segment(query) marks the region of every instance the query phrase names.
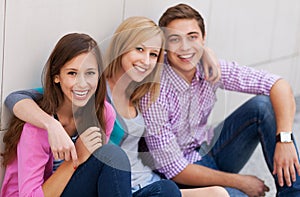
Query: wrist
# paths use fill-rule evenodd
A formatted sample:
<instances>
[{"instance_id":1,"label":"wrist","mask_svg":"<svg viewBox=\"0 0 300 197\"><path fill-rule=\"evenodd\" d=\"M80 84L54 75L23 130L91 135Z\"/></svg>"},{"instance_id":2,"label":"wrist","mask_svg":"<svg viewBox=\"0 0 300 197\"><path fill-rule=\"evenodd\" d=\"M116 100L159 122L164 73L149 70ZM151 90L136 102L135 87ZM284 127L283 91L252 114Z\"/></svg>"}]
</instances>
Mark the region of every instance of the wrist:
<instances>
[{"instance_id":1,"label":"wrist","mask_svg":"<svg viewBox=\"0 0 300 197\"><path fill-rule=\"evenodd\" d=\"M43 122L42 120L43 129L47 130L47 131L51 130L51 127L52 129L54 125L58 125L58 124L60 125L61 123L57 120L51 116L49 115L48 117L44 118Z\"/></svg>"},{"instance_id":2,"label":"wrist","mask_svg":"<svg viewBox=\"0 0 300 197\"><path fill-rule=\"evenodd\" d=\"M276 143L289 143L293 142L294 139L293 138L292 131L280 131L282 132L278 132L276 136Z\"/></svg>"}]
</instances>

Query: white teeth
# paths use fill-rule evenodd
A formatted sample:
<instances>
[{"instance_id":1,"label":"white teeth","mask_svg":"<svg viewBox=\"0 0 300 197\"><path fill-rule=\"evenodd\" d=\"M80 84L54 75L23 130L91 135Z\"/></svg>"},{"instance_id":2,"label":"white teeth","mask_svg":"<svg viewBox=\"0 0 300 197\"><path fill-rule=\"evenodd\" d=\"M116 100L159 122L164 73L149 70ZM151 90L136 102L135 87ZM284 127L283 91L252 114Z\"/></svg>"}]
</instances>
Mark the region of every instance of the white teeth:
<instances>
[{"instance_id":1,"label":"white teeth","mask_svg":"<svg viewBox=\"0 0 300 197\"><path fill-rule=\"evenodd\" d=\"M73 91L75 95L82 97L86 95L87 95L88 91Z\"/></svg>"},{"instance_id":2,"label":"white teeth","mask_svg":"<svg viewBox=\"0 0 300 197\"><path fill-rule=\"evenodd\" d=\"M141 72L146 72L146 69L138 66L135 66L135 70L136 69Z\"/></svg>"},{"instance_id":3,"label":"white teeth","mask_svg":"<svg viewBox=\"0 0 300 197\"><path fill-rule=\"evenodd\" d=\"M190 54L186 55L179 55L180 58L184 58L185 59L190 58L194 55L193 54Z\"/></svg>"}]
</instances>

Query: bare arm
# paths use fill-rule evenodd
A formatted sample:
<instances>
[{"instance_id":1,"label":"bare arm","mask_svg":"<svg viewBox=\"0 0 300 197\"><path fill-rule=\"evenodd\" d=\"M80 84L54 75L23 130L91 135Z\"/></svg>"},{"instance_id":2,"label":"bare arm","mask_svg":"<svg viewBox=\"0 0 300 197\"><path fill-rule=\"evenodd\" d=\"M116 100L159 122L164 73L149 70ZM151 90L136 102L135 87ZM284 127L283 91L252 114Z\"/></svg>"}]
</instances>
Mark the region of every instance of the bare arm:
<instances>
[{"instance_id":1,"label":"bare arm","mask_svg":"<svg viewBox=\"0 0 300 197\"><path fill-rule=\"evenodd\" d=\"M173 178L175 182L188 185L199 186L219 186L237 188L245 193L250 196L263 196L269 189L264 183L263 181L254 176L244 175L229 173L224 172L211 169L200 165L194 164L189 164L186 168Z\"/></svg>"},{"instance_id":2,"label":"bare arm","mask_svg":"<svg viewBox=\"0 0 300 197\"><path fill-rule=\"evenodd\" d=\"M270 97L273 107L276 119L277 129L276 134L283 131L292 131L296 107L294 96L291 88L287 81L280 79L273 86L270 93ZM276 146L274 156L274 165L273 174L277 174L280 186L284 185L283 179L285 179L286 184L291 187L291 180L294 181L296 180L296 173L300 174L300 167L299 162L294 143L277 143Z\"/></svg>"},{"instance_id":3,"label":"bare arm","mask_svg":"<svg viewBox=\"0 0 300 197\"><path fill-rule=\"evenodd\" d=\"M31 90L25 90L23 91L13 92L6 98L5 103L10 110L20 119L26 122L28 122L36 126L44 129L48 131L49 141L55 159L59 159L57 158L68 160L72 159L75 165L77 162L77 157L76 150L74 144L66 133L64 129L60 123L49 115L40 109L40 107L35 103L33 99L37 99L42 96L37 91Z\"/></svg>"},{"instance_id":4,"label":"bare arm","mask_svg":"<svg viewBox=\"0 0 300 197\"><path fill-rule=\"evenodd\" d=\"M225 188L218 186L212 186L208 187L205 187L189 189L182 189L180 190L182 195L182 197L197 197L201 196L210 197L229 197L229 195Z\"/></svg>"},{"instance_id":5,"label":"bare arm","mask_svg":"<svg viewBox=\"0 0 300 197\"><path fill-rule=\"evenodd\" d=\"M202 61L205 75L205 79L210 82L215 83L220 80L221 74L221 73L219 61L216 56L215 54L210 48L206 47L205 46L204 51L202 58Z\"/></svg>"},{"instance_id":6,"label":"bare arm","mask_svg":"<svg viewBox=\"0 0 300 197\"><path fill-rule=\"evenodd\" d=\"M16 103L13 108L13 113L19 118L26 122L28 122L36 126L44 129L48 131L49 142L55 159L63 159L68 160L72 159L76 164L77 155L74 144L60 123L60 122L54 119L49 115L42 110L40 108L33 100L29 99L23 99Z\"/></svg>"},{"instance_id":7,"label":"bare arm","mask_svg":"<svg viewBox=\"0 0 300 197\"><path fill-rule=\"evenodd\" d=\"M61 164L61 166L52 175L42 186L45 197L60 196L65 188L67 184L70 180L76 168L70 161L66 161ZM94 151L102 146L101 136L100 129L96 127L90 127L84 132L79 137L76 142L76 149L78 152L78 164L80 165L86 161Z\"/></svg>"}]
</instances>

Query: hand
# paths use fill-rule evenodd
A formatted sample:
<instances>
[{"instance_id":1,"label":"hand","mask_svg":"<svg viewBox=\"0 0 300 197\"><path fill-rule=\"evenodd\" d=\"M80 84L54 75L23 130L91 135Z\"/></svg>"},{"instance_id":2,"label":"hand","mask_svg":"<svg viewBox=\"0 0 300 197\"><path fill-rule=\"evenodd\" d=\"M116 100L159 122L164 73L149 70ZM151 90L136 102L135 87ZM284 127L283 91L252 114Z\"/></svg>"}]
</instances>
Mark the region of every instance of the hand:
<instances>
[{"instance_id":1,"label":"hand","mask_svg":"<svg viewBox=\"0 0 300 197\"><path fill-rule=\"evenodd\" d=\"M51 122L47 128L49 141L50 146L55 159L63 159L67 161L71 160L72 158L73 162L73 163L77 163L77 155L76 151L75 146L70 137L65 130L59 121L53 119L52 118L53 122Z\"/></svg>"},{"instance_id":2,"label":"hand","mask_svg":"<svg viewBox=\"0 0 300 197\"><path fill-rule=\"evenodd\" d=\"M278 182L281 187L284 186L284 179L286 184L286 185L290 187L292 185L291 181L295 182L296 180L296 174L297 172L299 176L300 174L300 167L299 162L294 144L295 143L277 143L275 148L274 159L274 164L273 175L277 174L278 180Z\"/></svg>"},{"instance_id":3,"label":"hand","mask_svg":"<svg viewBox=\"0 0 300 197\"><path fill-rule=\"evenodd\" d=\"M265 182L255 176L247 175L241 175L240 187L237 189L239 189L249 196L251 197L260 196L265 196L265 192L267 192L271 189L263 183Z\"/></svg>"},{"instance_id":4,"label":"hand","mask_svg":"<svg viewBox=\"0 0 300 197\"><path fill-rule=\"evenodd\" d=\"M209 48L206 47L205 46L204 51L202 58L203 68L204 66L205 79L210 82L215 83L219 80L221 76L221 72L219 62L216 56L213 51Z\"/></svg>"},{"instance_id":5,"label":"hand","mask_svg":"<svg viewBox=\"0 0 300 197\"><path fill-rule=\"evenodd\" d=\"M75 144L78 156L79 165L85 162L90 156L94 151L102 146L102 135L100 131L100 128L96 127L90 127L81 134L77 140Z\"/></svg>"}]
</instances>

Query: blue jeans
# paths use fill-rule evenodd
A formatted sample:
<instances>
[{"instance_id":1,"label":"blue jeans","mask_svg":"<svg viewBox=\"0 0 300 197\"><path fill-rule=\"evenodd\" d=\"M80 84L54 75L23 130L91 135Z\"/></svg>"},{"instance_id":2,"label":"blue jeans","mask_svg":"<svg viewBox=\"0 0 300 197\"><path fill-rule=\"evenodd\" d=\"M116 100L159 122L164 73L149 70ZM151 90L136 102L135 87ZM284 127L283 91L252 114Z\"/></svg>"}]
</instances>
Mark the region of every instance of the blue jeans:
<instances>
[{"instance_id":1,"label":"blue jeans","mask_svg":"<svg viewBox=\"0 0 300 197\"><path fill-rule=\"evenodd\" d=\"M142 188L137 191L133 193L133 197L181 197L181 193L178 187L173 181L165 179L162 179Z\"/></svg>"},{"instance_id":2,"label":"blue jeans","mask_svg":"<svg viewBox=\"0 0 300 197\"><path fill-rule=\"evenodd\" d=\"M276 124L274 112L269 97L265 96L255 96L240 107L215 128L215 134L216 138L211 147L202 147L198 152L204 156L200 161L194 162L197 164L206 166L214 169L232 173L238 173L248 161L260 141L261 144L265 161L271 174L273 170L273 160L276 141L275 143L276 135ZM280 187L276 176L273 175L277 190L277 196L287 196L289 197L300 196L300 178L297 174L297 180L293 183L291 187L284 186ZM240 191L233 188L226 188L230 195L231 196L246 196ZM295 146L297 150L296 142L294 140Z\"/></svg>"},{"instance_id":3,"label":"blue jeans","mask_svg":"<svg viewBox=\"0 0 300 197\"><path fill-rule=\"evenodd\" d=\"M70 197L83 197L81 196L94 197L98 196L107 197L127 197L131 196L131 179L130 164L126 154L121 148L110 144L106 144L97 150L90 156L88 160L78 167L68 183L61 196Z\"/></svg>"}]
</instances>

